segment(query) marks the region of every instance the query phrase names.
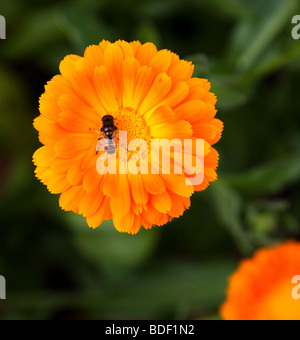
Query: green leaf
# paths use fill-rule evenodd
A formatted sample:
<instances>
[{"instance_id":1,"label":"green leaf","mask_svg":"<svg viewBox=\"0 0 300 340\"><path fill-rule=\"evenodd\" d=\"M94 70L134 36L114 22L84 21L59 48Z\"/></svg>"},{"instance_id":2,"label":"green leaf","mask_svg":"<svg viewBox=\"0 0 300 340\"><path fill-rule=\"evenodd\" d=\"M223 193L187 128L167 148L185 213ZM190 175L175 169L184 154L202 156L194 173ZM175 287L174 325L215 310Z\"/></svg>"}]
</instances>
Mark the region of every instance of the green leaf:
<instances>
[{"instance_id":1,"label":"green leaf","mask_svg":"<svg viewBox=\"0 0 300 340\"><path fill-rule=\"evenodd\" d=\"M116 286L106 285L100 282L97 290L79 291L46 292L40 291L11 294L9 299L10 309L21 315L24 313L38 316L60 309L82 308L93 311L97 318L114 319L155 319L174 314L174 318L181 316L182 320L194 315L202 315L207 312L216 313L220 305L224 301L228 278L236 267L235 263L223 259L203 264L195 264L183 262L170 263L163 260L155 269L138 276L134 275L124 280L120 279ZM0 312L3 311L4 306L0 305ZM185 314L180 313L184 308Z\"/></svg>"},{"instance_id":2,"label":"green leaf","mask_svg":"<svg viewBox=\"0 0 300 340\"><path fill-rule=\"evenodd\" d=\"M299 61L300 55L300 46L298 42L292 41L291 46L283 50L282 49L270 50L264 57L256 68L245 74L243 81L247 83L253 83L263 78L281 68L285 66L290 64L294 64L295 62Z\"/></svg>"},{"instance_id":3,"label":"green leaf","mask_svg":"<svg viewBox=\"0 0 300 340\"><path fill-rule=\"evenodd\" d=\"M250 11L248 7L239 0L211 0L210 3L212 6L216 7L217 10L223 13L223 15L229 16L231 17L235 17L239 18L248 16Z\"/></svg>"},{"instance_id":4,"label":"green leaf","mask_svg":"<svg viewBox=\"0 0 300 340\"><path fill-rule=\"evenodd\" d=\"M106 221L96 230L89 229L85 219L71 212L67 217L67 221L71 229L74 233L74 240L78 248L83 255L91 260L102 268L111 277L123 274L137 267L146 261L152 253L157 243L157 238L158 234L153 231L148 231L142 230L136 235L129 235L118 232L114 227L112 221Z\"/></svg>"},{"instance_id":5,"label":"green leaf","mask_svg":"<svg viewBox=\"0 0 300 340\"><path fill-rule=\"evenodd\" d=\"M160 34L156 27L153 23L149 22L143 22L139 27L137 31L137 40L138 40L143 43L150 42L154 43L158 48L161 44L161 39Z\"/></svg>"},{"instance_id":6,"label":"green leaf","mask_svg":"<svg viewBox=\"0 0 300 340\"><path fill-rule=\"evenodd\" d=\"M193 63L195 67L193 75L194 77L207 78L209 77L209 73L210 69L209 61L206 55L199 53L200 54L190 55L186 56L185 59L192 62Z\"/></svg>"},{"instance_id":7,"label":"green leaf","mask_svg":"<svg viewBox=\"0 0 300 340\"><path fill-rule=\"evenodd\" d=\"M245 104L248 98L248 94L240 88L228 82L212 78L211 80L212 84L212 90L216 95L218 99L217 107L222 110L231 110L239 107Z\"/></svg>"},{"instance_id":8,"label":"green leaf","mask_svg":"<svg viewBox=\"0 0 300 340\"><path fill-rule=\"evenodd\" d=\"M241 215L243 208L243 201L240 195L233 189L224 181L219 179L216 183L213 184L211 188L210 193L212 197L211 203L214 208L219 219L221 224L226 227L229 232L232 236L236 242L238 248L246 255L250 254L253 250L253 246L251 243L249 236L245 230L242 220Z\"/></svg>"},{"instance_id":9,"label":"green leaf","mask_svg":"<svg viewBox=\"0 0 300 340\"><path fill-rule=\"evenodd\" d=\"M8 45L4 52L9 57L17 58L24 57L26 55L31 55L38 52L51 43L63 36L60 27L60 20L61 16L60 11L54 8L41 11L37 11L27 15L19 22L18 29L12 39L8 39Z\"/></svg>"},{"instance_id":10,"label":"green leaf","mask_svg":"<svg viewBox=\"0 0 300 340\"><path fill-rule=\"evenodd\" d=\"M111 305L108 310L108 315L112 316L115 310L118 310L122 317L128 313L133 316L138 312L140 316L149 317L149 312L154 315L160 315L169 310L174 310L177 312L185 308L187 312L186 318L192 312L202 314L208 311L216 311L225 298L225 293L228 278L231 274L236 266L234 263L224 260L220 260L216 262L208 262L201 264L188 263L177 261L174 263L162 262L158 269L152 270L138 278L131 280L124 284L124 288L118 299L111 300Z\"/></svg>"},{"instance_id":11,"label":"green leaf","mask_svg":"<svg viewBox=\"0 0 300 340\"><path fill-rule=\"evenodd\" d=\"M254 65L257 60L269 47L272 42L285 25L289 24L296 10L297 2L296 0L274 0L276 1L262 2L260 7L254 11L253 15L248 17L248 20L243 20L237 28L235 37L233 41L233 49L230 54L235 55L236 66L238 70L247 70Z\"/></svg>"},{"instance_id":12,"label":"green leaf","mask_svg":"<svg viewBox=\"0 0 300 340\"><path fill-rule=\"evenodd\" d=\"M275 194L279 192L288 186L296 182L300 177L300 155L295 155L269 162L244 174L236 175L232 178L227 179L232 187L247 196L255 196Z\"/></svg>"}]
</instances>

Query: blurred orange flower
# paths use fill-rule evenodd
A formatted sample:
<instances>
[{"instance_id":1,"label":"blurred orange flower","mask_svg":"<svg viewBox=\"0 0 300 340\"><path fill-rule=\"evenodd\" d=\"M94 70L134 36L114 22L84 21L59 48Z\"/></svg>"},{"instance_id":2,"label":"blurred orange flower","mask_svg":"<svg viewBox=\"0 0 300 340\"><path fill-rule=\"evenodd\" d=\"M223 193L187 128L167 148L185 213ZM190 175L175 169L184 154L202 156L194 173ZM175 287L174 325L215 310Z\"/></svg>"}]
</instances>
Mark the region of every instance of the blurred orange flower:
<instances>
[{"instance_id":1,"label":"blurred orange flower","mask_svg":"<svg viewBox=\"0 0 300 340\"><path fill-rule=\"evenodd\" d=\"M120 232L137 233L143 225L147 229L155 225L163 225L175 217L179 217L190 205L190 198L194 191L204 190L213 181L217 179L216 170L218 163L218 153L212 146L220 139L223 128L222 122L216 118L216 96L210 92L210 84L206 79L192 78L194 68L191 62L183 61L175 54L167 50L159 50L151 43L146 43L118 41L114 43L103 41L98 45L88 46L83 57L69 54L60 64L60 75L55 76L45 87L45 92L40 99L40 116L35 119L34 126L39 133L39 140L44 146L37 150L33 157L37 177L54 194L61 194L59 202L62 209L84 215L90 227L96 228L105 220L113 218L114 225ZM96 165L99 155L95 152L98 141L102 117L108 114L112 115L118 131L126 131L128 135L128 143L135 138L144 139L147 143L152 139L197 138L205 140L204 175L204 183L197 185L186 185L187 174L106 174L102 175L97 172Z\"/></svg>"},{"instance_id":2,"label":"blurred orange flower","mask_svg":"<svg viewBox=\"0 0 300 340\"><path fill-rule=\"evenodd\" d=\"M227 299L221 308L221 315L226 320L300 320L300 301L297 297L296 287L297 280L292 282L294 278L300 274L300 243L294 241L290 241L276 247L259 250L253 258L242 262L236 273L231 277L227 294Z\"/></svg>"}]
</instances>

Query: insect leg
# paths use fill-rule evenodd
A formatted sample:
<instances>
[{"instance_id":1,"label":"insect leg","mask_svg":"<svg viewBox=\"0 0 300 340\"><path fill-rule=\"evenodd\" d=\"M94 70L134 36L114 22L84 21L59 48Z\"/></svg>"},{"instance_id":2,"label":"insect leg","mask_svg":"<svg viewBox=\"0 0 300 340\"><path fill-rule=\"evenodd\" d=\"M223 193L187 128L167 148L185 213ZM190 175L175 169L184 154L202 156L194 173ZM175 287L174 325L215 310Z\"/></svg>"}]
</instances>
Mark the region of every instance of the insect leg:
<instances>
[{"instance_id":1,"label":"insect leg","mask_svg":"<svg viewBox=\"0 0 300 340\"><path fill-rule=\"evenodd\" d=\"M99 151L100 151L102 146L102 142L100 141L105 140L104 138L100 137L98 140L98 142L96 150L96 155L98 155ZM105 150L107 147L108 146L105 146Z\"/></svg>"},{"instance_id":2,"label":"insect leg","mask_svg":"<svg viewBox=\"0 0 300 340\"><path fill-rule=\"evenodd\" d=\"M89 131L92 131L100 135L101 133L97 130L93 128L89 128Z\"/></svg>"}]
</instances>

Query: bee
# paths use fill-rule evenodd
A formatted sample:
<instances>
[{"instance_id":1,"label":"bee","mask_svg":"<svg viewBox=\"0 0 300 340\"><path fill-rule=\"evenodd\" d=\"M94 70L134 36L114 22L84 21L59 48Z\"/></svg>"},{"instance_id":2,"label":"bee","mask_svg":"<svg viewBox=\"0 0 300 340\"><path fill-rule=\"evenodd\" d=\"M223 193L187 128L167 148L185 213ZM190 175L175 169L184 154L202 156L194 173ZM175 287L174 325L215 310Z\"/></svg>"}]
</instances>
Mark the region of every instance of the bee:
<instances>
[{"instance_id":1,"label":"bee","mask_svg":"<svg viewBox=\"0 0 300 340\"><path fill-rule=\"evenodd\" d=\"M116 145L114 141L115 135L117 128L114 122L114 117L111 115L106 115L102 117L102 125L101 130L103 137L99 137L99 141L105 139L106 144L105 147L105 151L106 149L108 155L112 155L115 154L116 150ZM98 153L99 149L97 152Z\"/></svg>"}]
</instances>

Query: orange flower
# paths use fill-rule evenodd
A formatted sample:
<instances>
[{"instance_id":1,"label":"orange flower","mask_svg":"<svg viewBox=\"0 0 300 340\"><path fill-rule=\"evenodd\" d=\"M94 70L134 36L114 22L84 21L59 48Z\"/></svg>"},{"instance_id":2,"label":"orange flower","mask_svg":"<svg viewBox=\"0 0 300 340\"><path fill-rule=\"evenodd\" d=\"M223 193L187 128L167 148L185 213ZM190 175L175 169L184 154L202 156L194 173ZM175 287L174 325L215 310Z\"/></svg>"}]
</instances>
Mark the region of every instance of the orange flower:
<instances>
[{"instance_id":1,"label":"orange flower","mask_svg":"<svg viewBox=\"0 0 300 340\"><path fill-rule=\"evenodd\" d=\"M39 139L43 146L34 154L33 159L36 166L36 176L54 194L61 194L59 202L62 209L84 215L90 227L96 228L105 220L113 218L114 225L120 232L137 233L143 225L147 230L155 225L161 226L175 217L179 217L190 205L190 198L194 191L204 190L209 184L217 178L218 153L212 146L220 139L223 127L222 122L216 118L216 97L210 90L210 84L206 79L192 78L193 65L167 50L158 51L153 43L146 43L118 41L114 43L103 41L98 45L91 46L86 49L84 57L69 55L60 64L60 75L55 76L45 87L45 92L40 99L40 116L35 119L34 126L39 132ZM126 131L128 135L128 143L137 138L143 139L148 143L153 139L178 139L200 138L205 140L204 179L203 184L193 185L186 185L187 174L98 174L96 167L98 156L95 151L100 136L94 131L100 131L102 125L101 118L108 114L113 116L117 131ZM121 148L116 139L116 148Z\"/></svg>"},{"instance_id":2,"label":"orange flower","mask_svg":"<svg viewBox=\"0 0 300 340\"><path fill-rule=\"evenodd\" d=\"M300 300L293 298L293 290L297 289L296 282L292 282L293 278L300 274L300 243L292 241L283 244L275 248L265 249L259 250L253 258L242 262L236 273L231 277L226 301L221 308L221 315L226 320L300 320Z\"/></svg>"}]
</instances>

